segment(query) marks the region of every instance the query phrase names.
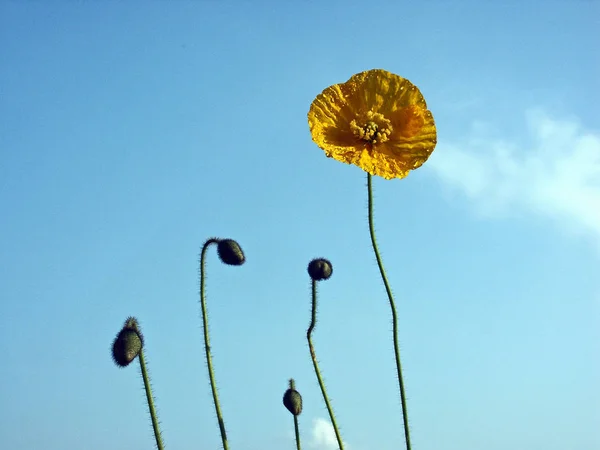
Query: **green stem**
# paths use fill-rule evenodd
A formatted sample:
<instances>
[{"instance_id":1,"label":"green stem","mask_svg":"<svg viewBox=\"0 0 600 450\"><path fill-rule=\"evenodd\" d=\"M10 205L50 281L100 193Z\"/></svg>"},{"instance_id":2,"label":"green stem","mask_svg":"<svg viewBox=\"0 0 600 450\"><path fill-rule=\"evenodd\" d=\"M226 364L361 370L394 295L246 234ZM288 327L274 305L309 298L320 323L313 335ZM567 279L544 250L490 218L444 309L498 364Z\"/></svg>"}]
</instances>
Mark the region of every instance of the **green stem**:
<instances>
[{"instance_id":1,"label":"green stem","mask_svg":"<svg viewBox=\"0 0 600 450\"><path fill-rule=\"evenodd\" d=\"M329 401L325 386L321 376L314 349L311 338L312 331L314 330L316 323L317 295L317 281L312 280L312 308L311 321L307 333L307 338L314 368L326 406L335 432L339 447L339 450L344 450L343 444L333 411Z\"/></svg>"},{"instance_id":2,"label":"green stem","mask_svg":"<svg viewBox=\"0 0 600 450\"><path fill-rule=\"evenodd\" d=\"M211 355L210 342L208 327L208 321L206 309L205 292L205 254L207 249L211 244L215 244L219 242L219 240L214 238L206 241L201 251L200 270L200 297L202 313L205 348L206 357L210 381L215 408L222 440L223 450L229 450L224 421L222 415L215 381Z\"/></svg>"},{"instance_id":3,"label":"green stem","mask_svg":"<svg viewBox=\"0 0 600 450\"><path fill-rule=\"evenodd\" d=\"M154 433L158 450L164 450L164 445L162 439L161 432L159 426L157 415L154 404L150 382L146 366L143 349L139 353L139 359L141 370L143 380L148 404L153 428Z\"/></svg>"},{"instance_id":4,"label":"green stem","mask_svg":"<svg viewBox=\"0 0 600 450\"><path fill-rule=\"evenodd\" d=\"M402 373L398 340L398 325L397 314L393 295L391 290L377 245L374 227L373 212L372 174L367 174L368 198L368 217L371 240L373 248L381 275L384 283L392 312L393 330L393 339L395 356L402 408L406 447L407 450L411 450L411 445L408 421L408 416L404 383Z\"/></svg>"},{"instance_id":5,"label":"green stem","mask_svg":"<svg viewBox=\"0 0 600 450\"><path fill-rule=\"evenodd\" d=\"M299 431L298 416L295 414L293 414L294 421L295 433L296 442L297 450L301 450L300 436ZM290 379L289 382L289 389L294 390L295 390L295 383L294 379Z\"/></svg>"},{"instance_id":6,"label":"green stem","mask_svg":"<svg viewBox=\"0 0 600 450\"><path fill-rule=\"evenodd\" d=\"M295 434L296 440L297 450L301 450L301 445L299 432L298 417L294 415L293 417L294 417Z\"/></svg>"}]
</instances>

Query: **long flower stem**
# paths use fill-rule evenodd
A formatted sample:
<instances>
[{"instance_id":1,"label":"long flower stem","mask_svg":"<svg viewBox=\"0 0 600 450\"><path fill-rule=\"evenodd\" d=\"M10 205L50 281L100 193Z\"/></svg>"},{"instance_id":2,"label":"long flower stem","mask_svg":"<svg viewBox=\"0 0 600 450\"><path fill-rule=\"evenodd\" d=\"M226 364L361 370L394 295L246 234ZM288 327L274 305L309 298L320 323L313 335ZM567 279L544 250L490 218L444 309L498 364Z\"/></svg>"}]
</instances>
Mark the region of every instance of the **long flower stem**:
<instances>
[{"instance_id":1,"label":"long flower stem","mask_svg":"<svg viewBox=\"0 0 600 450\"><path fill-rule=\"evenodd\" d=\"M299 430L298 417L294 415L294 421L295 433L297 450L301 450L301 446Z\"/></svg>"},{"instance_id":2,"label":"long flower stem","mask_svg":"<svg viewBox=\"0 0 600 450\"><path fill-rule=\"evenodd\" d=\"M142 377L144 384L150 414L157 447L158 450L164 450L164 445L162 439L161 432L159 426L157 415L154 404L150 382L146 366L143 349L139 354L139 360L141 369Z\"/></svg>"},{"instance_id":3,"label":"long flower stem","mask_svg":"<svg viewBox=\"0 0 600 450\"><path fill-rule=\"evenodd\" d=\"M212 363L208 325L208 321L206 309L205 292L205 254L207 249L211 244L215 244L219 242L217 239L210 239L205 242L201 252L200 265L200 298L202 313L205 348L206 357L209 375L213 398L222 440L223 450L229 450L224 421L220 407Z\"/></svg>"},{"instance_id":4,"label":"long flower stem","mask_svg":"<svg viewBox=\"0 0 600 450\"><path fill-rule=\"evenodd\" d=\"M329 401L325 386L321 376L313 344L312 345L311 335L316 323L317 295L317 281L312 280L312 308L311 321L307 333L307 338L314 368L326 406L328 410L329 414L335 433L338 442L339 450L344 450L343 444L333 411Z\"/></svg>"},{"instance_id":5,"label":"long flower stem","mask_svg":"<svg viewBox=\"0 0 600 450\"><path fill-rule=\"evenodd\" d=\"M402 408L406 447L407 450L411 450L411 445L408 421L408 416L405 391L400 358L400 353L398 341L398 325L397 314L393 295L391 290L377 245L374 227L372 175L367 173L368 201L368 218L371 241L378 265L385 287L389 301L392 313L393 331L393 339L395 356Z\"/></svg>"}]
</instances>

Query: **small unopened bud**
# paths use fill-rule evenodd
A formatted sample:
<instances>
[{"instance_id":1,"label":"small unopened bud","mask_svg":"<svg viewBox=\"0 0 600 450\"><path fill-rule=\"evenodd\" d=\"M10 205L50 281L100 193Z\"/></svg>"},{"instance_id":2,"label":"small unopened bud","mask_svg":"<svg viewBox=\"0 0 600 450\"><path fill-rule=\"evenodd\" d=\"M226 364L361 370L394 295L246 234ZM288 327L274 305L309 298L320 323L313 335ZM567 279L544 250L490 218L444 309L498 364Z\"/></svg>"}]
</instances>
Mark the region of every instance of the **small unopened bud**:
<instances>
[{"instance_id":1,"label":"small unopened bud","mask_svg":"<svg viewBox=\"0 0 600 450\"><path fill-rule=\"evenodd\" d=\"M286 390L283 399L283 403L290 413L297 417L302 411L302 397L300 393L295 390L294 382L293 378L290 382L290 388Z\"/></svg>"},{"instance_id":2,"label":"small unopened bud","mask_svg":"<svg viewBox=\"0 0 600 450\"><path fill-rule=\"evenodd\" d=\"M137 329L137 323L135 323L135 328L127 326L127 321L126 326L122 328L114 340L112 348L112 356L116 365L120 367L126 367L138 356L143 346L143 338L141 334Z\"/></svg>"},{"instance_id":3,"label":"small unopened bud","mask_svg":"<svg viewBox=\"0 0 600 450\"><path fill-rule=\"evenodd\" d=\"M222 262L229 265L242 265L245 261L245 257L243 252L241 248L238 243L234 240L230 239L221 239L217 245L217 249L218 255Z\"/></svg>"},{"instance_id":4,"label":"small unopened bud","mask_svg":"<svg viewBox=\"0 0 600 450\"><path fill-rule=\"evenodd\" d=\"M332 266L330 261L326 259L322 258L318 258L311 261L308 266L308 272L311 278L316 281L326 280L330 278L332 274Z\"/></svg>"}]
</instances>

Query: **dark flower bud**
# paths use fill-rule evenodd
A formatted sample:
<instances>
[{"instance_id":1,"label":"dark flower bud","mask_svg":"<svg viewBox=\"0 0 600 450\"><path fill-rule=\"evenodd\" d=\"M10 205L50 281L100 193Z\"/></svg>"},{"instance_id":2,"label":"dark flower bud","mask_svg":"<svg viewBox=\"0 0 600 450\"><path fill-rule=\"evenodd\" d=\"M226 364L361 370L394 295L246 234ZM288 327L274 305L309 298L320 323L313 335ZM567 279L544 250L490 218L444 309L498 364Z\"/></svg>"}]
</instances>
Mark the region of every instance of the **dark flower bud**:
<instances>
[{"instance_id":1,"label":"dark flower bud","mask_svg":"<svg viewBox=\"0 0 600 450\"><path fill-rule=\"evenodd\" d=\"M139 328L139 324L136 318L132 316L131 316L126 319L123 328L128 328L136 331L141 335L140 329Z\"/></svg>"},{"instance_id":2,"label":"dark flower bud","mask_svg":"<svg viewBox=\"0 0 600 450\"><path fill-rule=\"evenodd\" d=\"M316 281L326 280L330 278L332 274L332 266L329 260L322 258L318 258L311 261L308 266L308 272L311 278Z\"/></svg>"},{"instance_id":3,"label":"dark flower bud","mask_svg":"<svg viewBox=\"0 0 600 450\"><path fill-rule=\"evenodd\" d=\"M295 390L294 382L293 378L290 382L290 388L286 390L286 391L283 397L283 404L294 416L298 416L302 411L302 397L300 393Z\"/></svg>"},{"instance_id":4,"label":"dark flower bud","mask_svg":"<svg viewBox=\"0 0 600 450\"><path fill-rule=\"evenodd\" d=\"M126 326L120 331L113 342L112 351L112 356L116 365L120 367L126 367L138 356L143 346L143 338L140 332L131 327L128 327L126 321Z\"/></svg>"},{"instance_id":5,"label":"dark flower bud","mask_svg":"<svg viewBox=\"0 0 600 450\"><path fill-rule=\"evenodd\" d=\"M221 239L217 245L217 249L218 255L222 262L229 265L242 265L245 261L245 257L243 252L241 248L237 242L231 239Z\"/></svg>"}]
</instances>

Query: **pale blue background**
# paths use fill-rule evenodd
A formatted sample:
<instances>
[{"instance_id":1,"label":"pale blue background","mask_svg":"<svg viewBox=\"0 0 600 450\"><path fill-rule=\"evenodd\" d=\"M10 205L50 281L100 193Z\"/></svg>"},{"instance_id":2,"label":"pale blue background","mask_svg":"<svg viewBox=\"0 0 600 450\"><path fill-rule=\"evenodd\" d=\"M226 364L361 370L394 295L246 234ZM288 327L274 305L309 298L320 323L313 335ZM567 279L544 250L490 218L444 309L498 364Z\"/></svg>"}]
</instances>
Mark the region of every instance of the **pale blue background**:
<instances>
[{"instance_id":1,"label":"pale blue background","mask_svg":"<svg viewBox=\"0 0 600 450\"><path fill-rule=\"evenodd\" d=\"M600 8L597 1L331 2L25 2L0 3L0 447L13 450L148 449L154 445L138 367L117 370L108 353L113 338L128 315L137 315L146 337L146 352L168 449L219 449L220 442L203 355L198 298L198 252L204 240L212 236L236 238L247 253L247 264L240 268L221 266L214 249L209 252L207 285L215 368L232 450L293 450L293 421L280 402L289 377L295 377L306 404L300 422L306 449L331 450L314 429L326 415L305 342L310 305L306 263L315 256L327 256L334 264L334 276L320 286L319 321L313 338L344 439L352 450L390 450L403 448L388 304L370 246L367 227L365 175L360 169L329 160L311 140L305 116L312 100L322 89L369 68L383 68L408 78L420 87L437 122L440 143L429 163L403 180L374 179L378 236L400 311L400 333L414 450L599 450L600 228L530 206L482 212L487 200L459 186L474 167L458 164L456 170L440 169L443 156L462 146L480 120L495 129L494 136L519 150L530 143L525 114L532 108L541 108L555 120L574 119L596 139L600 128L598 27ZM600 200L600 171L588 179L591 205Z\"/></svg>"}]
</instances>

